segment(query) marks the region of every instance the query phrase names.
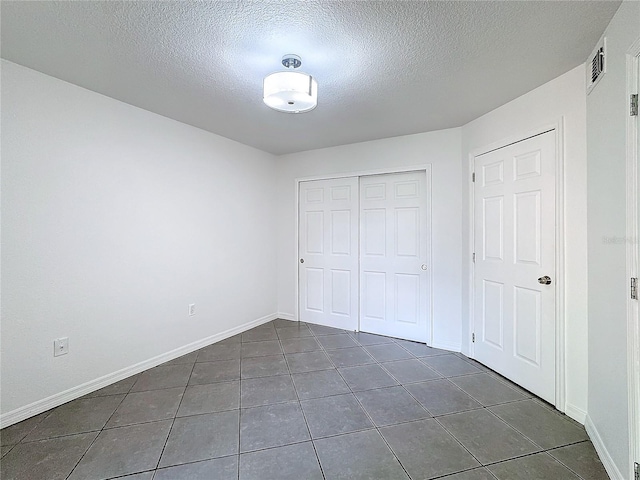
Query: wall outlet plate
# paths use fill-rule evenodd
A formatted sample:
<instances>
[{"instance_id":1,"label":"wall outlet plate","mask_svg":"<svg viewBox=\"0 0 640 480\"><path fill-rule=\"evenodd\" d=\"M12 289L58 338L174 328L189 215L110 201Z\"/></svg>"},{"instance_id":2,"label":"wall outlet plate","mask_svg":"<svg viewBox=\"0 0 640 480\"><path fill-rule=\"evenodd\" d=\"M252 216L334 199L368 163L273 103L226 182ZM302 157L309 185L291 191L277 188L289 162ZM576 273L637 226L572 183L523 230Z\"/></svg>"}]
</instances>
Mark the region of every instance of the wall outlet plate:
<instances>
[{"instance_id":1,"label":"wall outlet plate","mask_svg":"<svg viewBox=\"0 0 640 480\"><path fill-rule=\"evenodd\" d=\"M195 314L195 304L189 304L188 309L188 315L190 316L194 316Z\"/></svg>"},{"instance_id":2,"label":"wall outlet plate","mask_svg":"<svg viewBox=\"0 0 640 480\"><path fill-rule=\"evenodd\" d=\"M54 340L54 356L60 356L69 353L69 341L68 337L63 337Z\"/></svg>"}]
</instances>

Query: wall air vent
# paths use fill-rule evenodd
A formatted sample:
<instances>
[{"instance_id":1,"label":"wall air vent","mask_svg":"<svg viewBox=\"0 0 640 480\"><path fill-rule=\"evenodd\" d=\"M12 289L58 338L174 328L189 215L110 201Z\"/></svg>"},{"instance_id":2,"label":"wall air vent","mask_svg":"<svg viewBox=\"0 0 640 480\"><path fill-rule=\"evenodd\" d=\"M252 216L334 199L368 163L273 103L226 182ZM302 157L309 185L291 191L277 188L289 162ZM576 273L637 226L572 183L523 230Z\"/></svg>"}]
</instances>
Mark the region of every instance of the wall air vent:
<instances>
[{"instance_id":1,"label":"wall air vent","mask_svg":"<svg viewBox=\"0 0 640 480\"><path fill-rule=\"evenodd\" d=\"M586 66L587 94L589 94L605 74L606 72L606 38L602 37L598 44L589 57Z\"/></svg>"}]
</instances>

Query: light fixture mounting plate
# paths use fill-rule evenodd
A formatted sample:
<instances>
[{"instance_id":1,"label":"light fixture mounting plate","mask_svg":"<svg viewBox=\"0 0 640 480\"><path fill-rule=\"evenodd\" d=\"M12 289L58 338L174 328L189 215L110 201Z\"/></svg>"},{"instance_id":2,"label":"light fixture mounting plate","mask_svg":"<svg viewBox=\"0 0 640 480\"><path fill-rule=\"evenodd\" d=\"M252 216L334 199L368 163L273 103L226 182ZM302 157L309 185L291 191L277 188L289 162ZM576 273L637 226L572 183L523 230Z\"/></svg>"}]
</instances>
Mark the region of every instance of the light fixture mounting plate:
<instances>
[{"instance_id":1,"label":"light fixture mounting plate","mask_svg":"<svg viewBox=\"0 0 640 480\"><path fill-rule=\"evenodd\" d=\"M287 54L283 56L282 61L282 65L286 67L287 68L293 68L293 69L297 68L301 66L301 58L297 55L291 54Z\"/></svg>"}]
</instances>

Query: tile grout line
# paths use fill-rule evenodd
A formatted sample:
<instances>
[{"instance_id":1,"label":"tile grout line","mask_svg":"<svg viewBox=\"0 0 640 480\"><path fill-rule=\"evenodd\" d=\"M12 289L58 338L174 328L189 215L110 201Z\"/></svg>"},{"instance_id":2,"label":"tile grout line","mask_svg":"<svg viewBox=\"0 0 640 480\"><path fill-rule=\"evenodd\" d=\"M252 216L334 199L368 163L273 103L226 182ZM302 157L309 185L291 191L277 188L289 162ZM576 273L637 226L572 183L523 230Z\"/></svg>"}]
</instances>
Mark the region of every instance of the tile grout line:
<instances>
[{"instance_id":1,"label":"tile grout line","mask_svg":"<svg viewBox=\"0 0 640 480\"><path fill-rule=\"evenodd\" d=\"M65 478L69 479L73 473L77 468L88 452L95 443L100 435L105 429L106 426L120 406L121 406L127 396L131 391L139 379L136 379L136 383L135 381L128 390L123 396L121 400L112 413L98 432L96 436L81 456L69 473ZM51 414L54 412L52 410Z\"/></svg>"}]
</instances>

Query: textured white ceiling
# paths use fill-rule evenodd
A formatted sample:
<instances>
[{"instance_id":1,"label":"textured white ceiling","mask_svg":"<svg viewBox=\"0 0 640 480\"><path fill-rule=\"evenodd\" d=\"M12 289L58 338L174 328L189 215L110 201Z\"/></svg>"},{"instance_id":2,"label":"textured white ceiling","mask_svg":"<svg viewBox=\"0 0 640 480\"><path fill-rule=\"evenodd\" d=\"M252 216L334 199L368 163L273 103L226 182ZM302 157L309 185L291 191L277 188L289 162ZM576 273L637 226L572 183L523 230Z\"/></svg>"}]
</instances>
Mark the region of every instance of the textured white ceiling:
<instances>
[{"instance_id":1,"label":"textured white ceiling","mask_svg":"<svg viewBox=\"0 0 640 480\"><path fill-rule=\"evenodd\" d=\"M550 80L584 62L621 2L617 1L305 1L7 1L1 1L1 57L111 97L276 154L286 153L459 126ZM280 60L286 52L302 56L302 70L315 76L319 84L319 105L313 112L297 115L278 113L262 103L262 77L281 69Z\"/></svg>"}]
</instances>

